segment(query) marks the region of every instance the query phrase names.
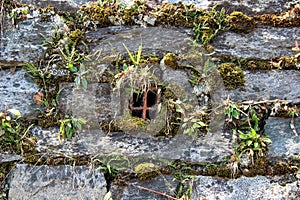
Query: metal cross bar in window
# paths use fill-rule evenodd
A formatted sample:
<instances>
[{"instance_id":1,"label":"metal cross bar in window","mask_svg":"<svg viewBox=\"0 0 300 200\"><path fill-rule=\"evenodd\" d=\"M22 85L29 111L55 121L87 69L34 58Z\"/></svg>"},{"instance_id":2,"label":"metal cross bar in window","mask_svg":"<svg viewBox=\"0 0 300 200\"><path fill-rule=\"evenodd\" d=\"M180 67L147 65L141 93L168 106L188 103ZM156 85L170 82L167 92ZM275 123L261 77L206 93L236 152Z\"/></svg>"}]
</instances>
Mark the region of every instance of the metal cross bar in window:
<instances>
[{"instance_id":1,"label":"metal cross bar in window","mask_svg":"<svg viewBox=\"0 0 300 200\"><path fill-rule=\"evenodd\" d=\"M145 91L140 94L134 93L135 94L131 96L130 103L130 110L132 111L132 115L135 116L140 117L144 119L149 119L154 118L157 114L157 106L160 102L161 97L160 93L157 93L158 89L158 88L154 86L152 87L146 91ZM150 117L150 111L153 114L154 115Z\"/></svg>"}]
</instances>

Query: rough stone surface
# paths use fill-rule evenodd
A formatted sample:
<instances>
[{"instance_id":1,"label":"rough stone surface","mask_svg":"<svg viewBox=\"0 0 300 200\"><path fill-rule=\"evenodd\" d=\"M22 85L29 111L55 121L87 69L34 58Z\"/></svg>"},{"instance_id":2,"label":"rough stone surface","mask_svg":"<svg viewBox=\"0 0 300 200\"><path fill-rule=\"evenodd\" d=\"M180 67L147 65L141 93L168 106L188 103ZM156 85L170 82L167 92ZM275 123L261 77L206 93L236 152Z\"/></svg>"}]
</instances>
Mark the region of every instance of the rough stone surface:
<instances>
[{"instance_id":1,"label":"rough stone surface","mask_svg":"<svg viewBox=\"0 0 300 200\"><path fill-rule=\"evenodd\" d=\"M247 58L264 59L269 60L272 58L280 56L294 56L295 52L291 49L295 46L295 41L299 41L300 37L300 27L290 28L266 27L260 27L248 34L240 34L232 32L224 32L217 36L213 41L212 45L215 49L216 53L215 55L229 55L241 58Z\"/></svg>"},{"instance_id":2,"label":"rough stone surface","mask_svg":"<svg viewBox=\"0 0 300 200\"><path fill-rule=\"evenodd\" d=\"M164 200L169 199L164 196L135 187L137 186L141 186L145 188L159 192L165 194L175 197L176 196L174 192L179 181L172 179L175 177L169 176L161 176L145 181L141 181L131 182L125 187L120 186L113 184L111 188L112 197L113 199L132 200L143 200L147 199L156 200Z\"/></svg>"},{"instance_id":3,"label":"rough stone surface","mask_svg":"<svg viewBox=\"0 0 300 200\"><path fill-rule=\"evenodd\" d=\"M290 127L291 119L289 118L279 118L271 117L266 121L265 130L265 131L272 141L272 143L270 146L269 153L269 157L275 157L296 158L300 156L300 136L295 135ZM295 129L300 132L300 121L297 117L294 121Z\"/></svg>"},{"instance_id":4,"label":"rough stone surface","mask_svg":"<svg viewBox=\"0 0 300 200\"><path fill-rule=\"evenodd\" d=\"M273 100L275 99L290 100L294 103L300 103L300 93L299 88L295 86L300 84L300 72L297 70L272 70L270 71L259 71L253 72L249 71L245 71L245 75L246 83L245 87L232 91L229 94L231 99L235 101L251 100L255 101L264 100Z\"/></svg>"},{"instance_id":5,"label":"rough stone surface","mask_svg":"<svg viewBox=\"0 0 300 200\"><path fill-rule=\"evenodd\" d=\"M121 163L118 169L134 171L139 163L149 163L161 168L178 159L182 161L215 163L225 161L234 151L232 134L221 131L224 120L217 115L213 115L210 132L206 135L195 137L179 134L174 137L155 137L147 132L115 132L105 133L97 123L114 118L116 109L128 109L128 98L117 96L117 100L124 102L123 107L119 107L114 98L110 83L99 84L96 75L88 78L88 90L77 89L73 84L66 83L59 85L65 88L60 95L60 108L64 113L73 114L77 117L82 117L93 123L85 125L83 130L77 133L69 140L58 141L59 127L43 128L36 126L31 129L32 135L37 137L37 151L45 156L68 155L72 156L79 155L106 163L113 167ZM136 52L140 44L143 43L143 54L156 54L160 58L168 52L172 52L186 59L182 66L190 65L203 72L202 67L206 60L202 58L202 49L189 44L193 31L189 29L150 27L146 28L134 27L119 27L115 26L87 32L87 42L93 53L101 49L100 57L84 64L90 72L102 72L120 55L128 54L122 43L132 52ZM107 186L103 173L88 166L35 166L18 164L15 170L11 172L9 199L103 199ZM209 79L200 86L192 88L187 79L190 78L186 71L167 68L160 62L150 66L157 69L158 77L170 83L176 83L187 93L187 98L192 100L197 109L205 104L198 103L206 98L211 98L213 104L221 104L228 92L232 101L286 99L295 103L300 103L300 93L296 86L299 85L299 70L266 71L246 72L246 87L232 91L224 91L219 82L219 76ZM45 15L48 20L42 20L41 14L31 10L27 18L16 25L4 13L3 33L0 43L0 67L19 65L22 62L38 62L44 55L45 48L39 46L44 40L39 34L44 34L48 39L54 32L53 23L61 29L67 28L61 18L53 12ZM266 177L260 176L249 178L244 177L234 180L200 176L195 179L191 199L300 199L299 183L300 171L291 182L283 186L273 177L272 181ZM295 56L292 48L300 36L300 28L278 28L261 26L248 34L238 34L226 31L217 36L212 44L216 51L216 55L230 55L242 58L268 59L279 56ZM39 89L22 69L12 73L3 69L0 73L0 111L8 107L20 110L22 114L31 114L33 106L32 96ZM290 128L290 119L269 118L265 127L266 132L273 142L269 152L269 158L299 158L300 146L299 136L295 136ZM114 199L166 199L166 198L150 192L136 188L137 185L173 196L178 183L170 176L160 176L147 181L131 180L124 188L113 183L110 189ZM235 10L252 15L262 13L277 13L286 9L287 0L243 0L239 1L219 0L192 1L188 0L185 3L196 3L198 7L207 8L216 3L226 6L228 13ZM76 11L81 4L90 0L56 0L46 1L21 0L22 3L32 4L34 8L50 5L61 11ZM20 160L21 156L0 153L0 163ZM299 119L295 119L295 127L299 129ZM220 90L211 92L220 86ZM178 1L169 0L172 4Z\"/></svg>"},{"instance_id":6,"label":"rough stone surface","mask_svg":"<svg viewBox=\"0 0 300 200\"><path fill-rule=\"evenodd\" d=\"M123 133L113 133L107 134L100 130L85 130L75 135L71 140L59 141L57 135L59 129L57 128L42 129L39 127L34 127L32 130L32 134L38 138L37 145L37 150L40 152L53 152L53 154L60 152L70 155L108 155L113 152L121 155L128 156L146 157L150 159L154 156L158 158L163 158L171 160L181 159L185 161L202 162L220 162L226 157L230 155L234 148L230 144L230 139L228 139L231 135L226 136L226 134L218 132L197 138L185 135L178 135L172 138L156 138L146 133L140 133L135 135L131 135Z\"/></svg>"},{"instance_id":7,"label":"rough stone surface","mask_svg":"<svg viewBox=\"0 0 300 200\"><path fill-rule=\"evenodd\" d=\"M140 28L136 27L128 30L121 29L119 33L110 36L101 40L93 50L101 50L101 55L105 56L114 54L119 53L127 53L125 48L124 48L123 44L131 51L137 52L138 48L142 43L143 47L143 52L153 53L161 51L165 52L182 53L187 53L191 48L191 29L184 29L180 30L178 29L154 27ZM87 38L92 37L94 42L104 37L98 33L108 29L100 29L99 31L93 32L87 35Z\"/></svg>"},{"instance_id":8,"label":"rough stone surface","mask_svg":"<svg viewBox=\"0 0 300 200\"><path fill-rule=\"evenodd\" d=\"M20 0L20 3L31 5L34 5L34 7L43 7L52 6L57 9L61 11L75 12L75 11L79 9L81 5L90 1L93 1L91 0L47 0L49 1L41 0Z\"/></svg>"},{"instance_id":9,"label":"rough stone surface","mask_svg":"<svg viewBox=\"0 0 300 200\"><path fill-rule=\"evenodd\" d=\"M22 157L20 155L8 153L9 152L0 152L0 164L3 163L8 162L17 161L21 160Z\"/></svg>"},{"instance_id":10,"label":"rough stone surface","mask_svg":"<svg viewBox=\"0 0 300 200\"><path fill-rule=\"evenodd\" d=\"M53 23L55 23L57 27L63 26L62 19L57 15L50 16L50 20L48 21L42 20L37 11L33 11L30 15L28 13L28 18L18 23L17 27L15 26L4 27L4 32L0 41L0 63L15 62L21 62L19 63L28 62L32 63L38 61L43 58L45 51L45 47L42 46L44 39L41 34L50 39L50 37L54 32ZM4 18L8 21L12 19Z\"/></svg>"},{"instance_id":11,"label":"rough stone surface","mask_svg":"<svg viewBox=\"0 0 300 200\"><path fill-rule=\"evenodd\" d=\"M29 76L27 76L24 70L18 70L13 73L9 70L4 70L0 71L0 111L4 111L7 105L7 109L16 109L20 111L22 115L28 115L34 112L33 108L34 108L33 96L39 89L38 87Z\"/></svg>"},{"instance_id":12,"label":"rough stone surface","mask_svg":"<svg viewBox=\"0 0 300 200\"><path fill-rule=\"evenodd\" d=\"M272 183L268 178L261 176L257 176L252 178L244 177L239 178L234 180L229 180L218 178L199 176L194 180L194 184L193 193L191 199L196 200L204 199L209 200L221 199L232 200L245 199L258 200L265 199L263 200L272 199L276 199L280 200L283 199L292 199L294 200L299 199L300 192L299 185L299 180L292 183L289 183L284 186L282 186L277 183Z\"/></svg>"},{"instance_id":13,"label":"rough stone surface","mask_svg":"<svg viewBox=\"0 0 300 200\"><path fill-rule=\"evenodd\" d=\"M87 166L57 166L53 167L49 166L34 166L23 164L18 164L16 168L12 173L10 179L9 199L23 199L38 200L43 199L47 200L68 199L87 199L85 200L94 199L102 199L106 193L106 182L103 175L100 171Z\"/></svg>"}]
</instances>

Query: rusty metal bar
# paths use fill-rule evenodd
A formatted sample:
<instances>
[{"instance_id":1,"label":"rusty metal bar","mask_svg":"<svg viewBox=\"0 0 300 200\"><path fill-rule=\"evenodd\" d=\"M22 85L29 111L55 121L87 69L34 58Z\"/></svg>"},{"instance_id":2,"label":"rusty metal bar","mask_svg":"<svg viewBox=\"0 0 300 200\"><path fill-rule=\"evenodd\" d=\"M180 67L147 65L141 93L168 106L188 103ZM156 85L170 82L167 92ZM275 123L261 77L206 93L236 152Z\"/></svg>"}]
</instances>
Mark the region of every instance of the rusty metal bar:
<instances>
[{"instance_id":1,"label":"rusty metal bar","mask_svg":"<svg viewBox=\"0 0 300 200\"><path fill-rule=\"evenodd\" d=\"M150 110L156 111L156 115L157 113L157 106L152 107L148 107L147 105L148 101L148 93L149 91L153 92L156 96L156 101L154 105L159 105L157 104L161 103L161 94L157 94L157 89L159 89L155 86L152 86L151 89L146 92L143 93L143 102L142 106L136 107L133 106L134 102L133 96L130 97L130 103L129 108L130 106L131 111L136 110L141 110L142 112L142 117L143 119L147 119L147 111L152 111Z\"/></svg>"}]
</instances>

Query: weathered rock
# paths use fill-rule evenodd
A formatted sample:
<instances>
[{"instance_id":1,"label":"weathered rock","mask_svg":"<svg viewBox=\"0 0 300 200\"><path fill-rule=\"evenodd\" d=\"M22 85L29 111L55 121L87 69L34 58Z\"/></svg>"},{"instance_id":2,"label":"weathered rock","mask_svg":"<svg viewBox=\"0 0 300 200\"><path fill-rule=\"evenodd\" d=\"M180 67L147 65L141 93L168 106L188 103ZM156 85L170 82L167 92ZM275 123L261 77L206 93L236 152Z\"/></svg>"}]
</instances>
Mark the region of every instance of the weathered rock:
<instances>
[{"instance_id":1,"label":"weathered rock","mask_svg":"<svg viewBox=\"0 0 300 200\"><path fill-rule=\"evenodd\" d=\"M58 28L65 26L61 18L53 13L53 16L49 16L50 20L48 21L42 19L40 15L36 11L32 11L32 13L28 14L28 18L23 21L18 22L17 26L11 26L8 22L4 23L9 25L3 29L5 30L2 36L0 43L0 66L2 63L15 62L23 63L26 62L31 62L29 63L38 62L44 55L45 51L45 47L42 46L45 40L41 35L42 33L47 39L48 37L51 41L50 36L54 33L55 29L53 27L54 23ZM11 19L5 18L7 21L11 22Z\"/></svg>"},{"instance_id":2,"label":"weathered rock","mask_svg":"<svg viewBox=\"0 0 300 200\"><path fill-rule=\"evenodd\" d=\"M245 87L232 91L229 94L232 100L240 102L244 100L251 100L255 101L264 100L270 100L279 99L290 100L294 103L300 103L300 92L298 87L294 87L300 83L300 72L296 70L273 70L271 71L259 71L253 72L249 71L245 71L245 76L246 82Z\"/></svg>"},{"instance_id":3,"label":"weathered rock","mask_svg":"<svg viewBox=\"0 0 300 200\"><path fill-rule=\"evenodd\" d=\"M295 45L295 41L298 41L300 38L300 27L290 28L260 27L248 34L240 34L232 32L224 32L220 34L216 37L212 43L212 45L215 49L216 53L215 55L221 56L222 55L229 55L241 58L264 59L269 60L272 58L280 56L289 56L291 57L295 55L295 51L292 51L292 47Z\"/></svg>"},{"instance_id":4,"label":"weathered rock","mask_svg":"<svg viewBox=\"0 0 300 200\"><path fill-rule=\"evenodd\" d=\"M112 154L119 155L124 158L129 157L143 158L145 160L151 160L153 157L169 159L169 160L182 159L190 159L189 150L194 139L185 135L181 135L174 138L155 138L145 133L140 133L137 135L130 135L123 133L113 133L107 134L100 130L102 129L85 130L73 136L72 140L60 141L57 139L58 128L42 129L38 127L34 127L32 130L32 134L38 138L36 149L40 152L52 152L52 155L57 155L58 152L69 155L96 155L105 162L107 157ZM213 159L212 155L205 151L200 159L208 160ZM122 166L127 170L131 171L131 166L127 162L128 166ZM218 153L217 151L215 157L219 157Z\"/></svg>"},{"instance_id":5,"label":"weathered rock","mask_svg":"<svg viewBox=\"0 0 300 200\"><path fill-rule=\"evenodd\" d=\"M59 152L69 155L100 155L102 156L109 155L113 152L122 156L128 157L130 156L143 157L150 160L154 156L157 158L162 158L172 160L180 159L184 161L203 162L220 162L226 157L231 155L233 147L230 143L231 135L227 135L223 133L218 132L197 138L180 134L172 138L157 138L145 133L140 133L133 135L122 133L114 133L106 134L101 129L85 130L75 135L71 140L59 141L57 136L59 129L57 128L42 129L39 127L34 127L32 130L32 134L38 138L36 149L40 152L52 152L52 155L56 155Z\"/></svg>"},{"instance_id":6,"label":"weathered rock","mask_svg":"<svg viewBox=\"0 0 300 200\"><path fill-rule=\"evenodd\" d=\"M171 29L156 27L148 27L146 28L132 28L128 30L123 30L115 35L111 35L107 38L101 40L93 50L94 51L101 50L101 56L113 55L118 53L120 54L127 53L126 48L125 50L124 45L132 52L137 52L138 48L142 43L143 47L143 52L152 53L156 53L160 51L167 52L172 52L176 54L188 53L188 51L192 48L191 41L191 29ZM97 33L99 32L104 31L100 29L99 31L93 32L86 34L88 39L92 34L92 39L97 41L99 37L101 38L104 36Z\"/></svg>"},{"instance_id":7,"label":"weathered rock","mask_svg":"<svg viewBox=\"0 0 300 200\"><path fill-rule=\"evenodd\" d=\"M34 107L33 96L39 89L37 85L33 81L26 73L23 69L18 69L13 73L9 70L4 70L0 71L0 111L4 111L6 108L11 109L16 109L20 111L22 115L28 115L34 113Z\"/></svg>"},{"instance_id":8,"label":"weathered rock","mask_svg":"<svg viewBox=\"0 0 300 200\"><path fill-rule=\"evenodd\" d=\"M268 178L261 176L257 176L252 178L244 177L239 178L234 180L229 180L218 178L207 177L203 176L198 176L194 181L194 186L192 195L191 199L195 200L204 199L208 200L221 199L226 199L230 200L237 199L250 199L254 200L263 199L298 199L300 194L299 184L299 180L292 183L289 183L284 186L282 186L277 183L272 183Z\"/></svg>"},{"instance_id":9,"label":"weathered rock","mask_svg":"<svg viewBox=\"0 0 300 200\"><path fill-rule=\"evenodd\" d=\"M9 153L5 152L0 152L0 164L2 163L14 161L18 161L21 160L22 157L19 155Z\"/></svg>"},{"instance_id":10,"label":"weathered rock","mask_svg":"<svg viewBox=\"0 0 300 200\"><path fill-rule=\"evenodd\" d=\"M89 72L87 78L89 83L87 90L80 88L78 89L71 84L60 84L65 88L62 92L60 102L60 109L66 113L70 113L77 117L82 117L88 120L88 124L85 129L70 140L62 142L58 141L57 137L58 129L42 129L38 127L33 129L33 135L38 136L38 151L48 151L50 147L67 154L72 155L83 155L110 154L112 151L125 156L137 156L149 158L153 156L174 160L175 159L181 159L186 161L203 162L217 162L229 155L233 147L230 145L231 135L222 132L222 127L225 119L212 118L212 122L213 126L210 133L204 136L193 137L179 133L175 137L165 138L152 137L166 126L166 121L165 104L162 104L161 110L155 119L151 119L149 125L142 129L135 128L136 125L128 121L121 128L124 132L105 134L98 124L106 120L112 120L116 121L126 119L126 114L130 112L128 103L130 98L129 93L121 91L124 88L117 88L114 92L108 83L97 83L97 73L102 71L108 67L118 54L127 53L123 45L123 42L131 52L137 51L141 41L143 45L143 51L150 53L159 52L175 52L186 60L180 64L185 62L202 71L206 59L204 55L204 51L198 46L190 44L190 37L185 33L178 30L159 28L138 28L126 30L118 29L118 34L105 36L102 40L98 41L98 37L92 38L97 41L98 46L94 48L94 51L101 50L101 54L91 61L86 62L85 65ZM191 85L188 81L189 78L186 71L164 66L163 61L155 64L149 63L150 72L156 76L160 82L164 82L171 91L178 99L187 102L191 107L193 113L197 102L197 94L193 94L193 89ZM211 79L207 82L215 85L209 88L217 88L222 89L219 76L212 74ZM213 99L213 103L218 104L222 103L217 92L215 93L218 95L210 94ZM216 72L218 70L207 69L206 70ZM137 79L143 76L138 73ZM123 76L125 80L130 77ZM100 32L107 29L99 29ZM146 66L138 66L142 69ZM111 55L115 57L111 59Z\"/></svg>"},{"instance_id":11,"label":"weathered rock","mask_svg":"<svg viewBox=\"0 0 300 200\"><path fill-rule=\"evenodd\" d=\"M164 194L175 197L177 196L174 194L176 187L179 182L178 180L173 180L174 177L170 176L160 176L150 180L144 181L140 181L132 182L128 183L128 186L120 186L113 184L111 187L110 191L112 194L112 198L114 199L133 200L142 200L146 199L157 200L162 200L169 199L165 196L164 196L136 187L140 186L147 189L153 190L162 194Z\"/></svg>"},{"instance_id":12,"label":"weathered rock","mask_svg":"<svg viewBox=\"0 0 300 200\"><path fill-rule=\"evenodd\" d=\"M272 141L272 144L270 145L269 154L268 152L269 157L282 158L296 158L300 156L300 136L295 135L290 127L291 119L289 118L279 118L271 117L266 121L265 130L265 131L269 137ZM294 118L294 123L296 131L300 131L300 121L298 118Z\"/></svg>"},{"instance_id":13,"label":"weathered rock","mask_svg":"<svg viewBox=\"0 0 300 200\"><path fill-rule=\"evenodd\" d=\"M9 183L10 184L9 199L28 199L33 200L44 199L48 200L67 199L103 199L106 193L106 182L103 173L96 169L86 166L57 166L53 167L49 166L34 166L23 164L18 164L15 170L12 171Z\"/></svg>"},{"instance_id":14,"label":"weathered rock","mask_svg":"<svg viewBox=\"0 0 300 200\"><path fill-rule=\"evenodd\" d=\"M42 7L42 8L44 7L51 6L57 9L58 10L63 11L74 12L79 9L81 5L90 1L92 0L52 0L48 1L40 0L20 0L20 3L31 5L32 5L37 8Z\"/></svg>"}]
</instances>

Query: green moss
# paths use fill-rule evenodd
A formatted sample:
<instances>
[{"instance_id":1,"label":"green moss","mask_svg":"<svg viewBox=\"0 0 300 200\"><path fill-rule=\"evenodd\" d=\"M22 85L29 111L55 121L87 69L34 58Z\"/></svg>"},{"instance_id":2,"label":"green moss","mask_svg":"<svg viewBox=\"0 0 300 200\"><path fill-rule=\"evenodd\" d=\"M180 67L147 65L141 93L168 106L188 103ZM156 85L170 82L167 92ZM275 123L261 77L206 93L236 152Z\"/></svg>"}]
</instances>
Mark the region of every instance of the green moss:
<instances>
[{"instance_id":1,"label":"green moss","mask_svg":"<svg viewBox=\"0 0 300 200\"><path fill-rule=\"evenodd\" d=\"M230 29L237 32L244 33L248 33L252 31L257 27L257 23L253 18L246 15L241 12L232 12L227 18L227 23L230 25Z\"/></svg>"},{"instance_id":2,"label":"green moss","mask_svg":"<svg viewBox=\"0 0 300 200\"><path fill-rule=\"evenodd\" d=\"M233 63L222 63L218 68L219 71L223 80L225 86L227 90L232 90L236 89L245 85L245 82L244 73L241 68Z\"/></svg>"},{"instance_id":3,"label":"green moss","mask_svg":"<svg viewBox=\"0 0 300 200\"><path fill-rule=\"evenodd\" d=\"M233 173L233 169L230 167L225 165L223 166L218 167L216 171L216 175L220 177L231 178Z\"/></svg>"}]
</instances>

